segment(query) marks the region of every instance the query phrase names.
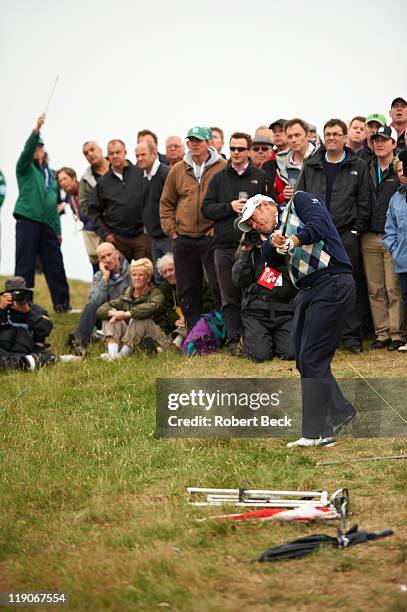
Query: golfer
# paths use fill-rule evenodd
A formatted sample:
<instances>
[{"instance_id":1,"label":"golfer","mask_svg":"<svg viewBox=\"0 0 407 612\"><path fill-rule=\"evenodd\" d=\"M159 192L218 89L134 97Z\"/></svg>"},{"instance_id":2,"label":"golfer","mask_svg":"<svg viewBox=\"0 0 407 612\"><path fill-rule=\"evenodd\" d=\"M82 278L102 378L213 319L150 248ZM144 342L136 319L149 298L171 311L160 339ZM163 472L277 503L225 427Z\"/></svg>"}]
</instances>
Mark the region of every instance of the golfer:
<instances>
[{"instance_id":1,"label":"golfer","mask_svg":"<svg viewBox=\"0 0 407 612\"><path fill-rule=\"evenodd\" d=\"M283 212L279 230L277 205L271 198L260 195L253 196L246 202L239 225L242 232L254 229L270 237L263 244L264 257L267 263L273 247L281 254L286 255L288 269L293 282L299 290L295 300L295 311L292 331L297 369L301 376L302 402L302 437L286 446L291 447L336 446L335 437L346 423L350 423L356 417L356 410L343 396L331 371L330 365L335 351L340 342L345 323L354 306L355 300L355 289L351 264L324 202L313 194L298 191Z\"/></svg>"}]
</instances>

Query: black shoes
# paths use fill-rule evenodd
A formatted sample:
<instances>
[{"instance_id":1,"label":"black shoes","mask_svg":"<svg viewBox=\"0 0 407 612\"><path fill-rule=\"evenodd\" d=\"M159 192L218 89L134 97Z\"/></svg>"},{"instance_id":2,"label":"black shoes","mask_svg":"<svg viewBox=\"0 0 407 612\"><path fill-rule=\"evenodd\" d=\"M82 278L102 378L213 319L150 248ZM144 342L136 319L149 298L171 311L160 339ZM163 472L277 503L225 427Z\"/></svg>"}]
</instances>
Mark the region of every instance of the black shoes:
<instances>
[{"instance_id":1,"label":"black shoes","mask_svg":"<svg viewBox=\"0 0 407 612\"><path fill-rule=\"evenodd\" d=\"M391 339L387 339L385 340L376 340L372 342L369 346L372 349L383 349L387 347L391 344Z\"/></svg>"},{"instance_id":2,"label":"black shoes","mask_svg":"<svg viewBox=\"0 0 407 612\"><path fill-rule=\"evenodd\" d=\"M76 337L74 333L69 333L66 340L65 345L70 349L72 354L78 356L82 357L86 356L87 352L87 345L80 338Z\"/></svg>"},{"instance_id":3,"label":"black shoes","mask_svg":"<svg viewBox=\"0 0 407 612\"><path fill-rule=\"evenodd\" d=\"M233 356L236 356L237 346L238 348L238 342L236 341L231 341L230 343L229 341L228 348L229 354Z\"/></svg>"},{"instance_id":4,"label":"black shoes","mask_svg":"<svg viewBox=\"0 0 407 612\"><path fill-rule=\"evenodd\" d=\"M398 351L400 347L404 346L405 345L405 341L396 339L397 340L392 340L389 338L385 340L376 340L371 343L370 346L371 349L382 349L387 348L387 350L392 352L394 351Z\"/></svg>"},{"instance_id":5,"label":"black shoes","mask_svg":"<svg viewBox=\"0 0 407 612\"><path fill-rule=\"evenodd\" d=\"M388 345L387 350L390 351L398 351L400 347L404 346L405 344L405 342L401 340L394 340Z\"/></svg>"},{"instance_id":6,"label":"black shoes","mask_svg":"<svg viewBox=\"0 0 407 612\"><path fill-rule=\"evenodd\" d=\"M72 306L71 308L70 304L66 305L60 304L56 304L58 305L54 305L54 311L57 313L66 313L72 310Z\"/></svg>"},{"instance_id":7,"label":"black shoes","mask_svg":"<svg viewBox=\"0 0 407 612\"><path fill-rule=\"evenodd\" d=\"M148 355L152 356L156 356L158 353L157 348L157 344L152 337L146 335L140 343L140 348L145 351Z\"/></svg>"},{"instance_id":8,"label":"black shoes","mask_svg":"<svg viewBox=\"0 0 407 612\"><path fill-rule=\"evenodd\" d=\"M346 347L349 352L353 354L359 354L363 352L363 347L360 345L355 345L357 344Z\"/></svg>"}]
</instances>

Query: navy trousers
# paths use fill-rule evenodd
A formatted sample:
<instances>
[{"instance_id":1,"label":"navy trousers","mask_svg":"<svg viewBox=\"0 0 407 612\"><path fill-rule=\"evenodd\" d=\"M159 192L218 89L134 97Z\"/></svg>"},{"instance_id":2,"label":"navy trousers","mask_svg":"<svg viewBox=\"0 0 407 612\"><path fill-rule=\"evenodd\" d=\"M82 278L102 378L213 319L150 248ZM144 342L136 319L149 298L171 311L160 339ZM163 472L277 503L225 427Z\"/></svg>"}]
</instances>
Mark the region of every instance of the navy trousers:
<instances>
[{"instance_id":1,"label":"navy trousers","mask_svg":"<svg viewBox=\"0 0 407 612\"><path fill-rule=\"evenodd\" d=\"M65 273L62 255L57 236L50 226L44 223L37 222L27 218L19 217L16 224L16 256L15 275L24 277L28 287L34 287L36 254L39 255L54 307L69 308L69 288Z\"/></svg>"},{"instance_id":2,"label":"navy trousers","mask_svg":"<svg viewBox=\"0 0 407 612\"><path fill-rule=\"evenodd\" d=\"M293 324L293 338L295 350L296 366L301 375L302 403L302 436L309 438L328 437L333 435L333 426L342 422L355 411L352 406L344 397L331 371L330 365L336 349L340 342L347 319L355 306L356 292L354 280L351 274L339 274L331 275L327 273L322 275L309 287L300 289L295 299L295 312Z\"/></svg>"},{"instance_id":3,"label":"navy trousers","mask_svg":"<svg viewBox=\"0 0 407 612\"><path fill-rule=\"evenodd\" d=\"M215 248L214 253L214 262L216 274L221 296L221 313L223 317L227 331L228 339L232 342L239 342L242 331L241 304L242 298L241 293L241 289L235 286L232 280L232 269L235 262L235 256L236 248Z\"/></svg>"},{"instance_id":4,"label":"navy trousers","mask_svg":"<svg viewBox=\"0 0 407 612\"><path fill-rule=\"evenodd\" d=\"M90 343L92 332L97 323L97 318L96 313L101 304L93 302L88 302L85 306L82 313L77 327L75 331L75 336L79 338L86 346Z\"/></svg>"},{"instance_id":5,"label":"navy trousers","mask_svg":"<svg viewBox=\"0 0 407 612\"><path fill-rule=\"evenodd\" d=\"M191 329L202 315L201 295L203 279L203 271L205 271L216 309L219 311L221 307L221 298L215 270L212 246L212 238L207 236L199 237L192 237L180 235L173 243L174 260L177 278L177 299L186 320L187 327Z\"/></svg>"}]
</instances>

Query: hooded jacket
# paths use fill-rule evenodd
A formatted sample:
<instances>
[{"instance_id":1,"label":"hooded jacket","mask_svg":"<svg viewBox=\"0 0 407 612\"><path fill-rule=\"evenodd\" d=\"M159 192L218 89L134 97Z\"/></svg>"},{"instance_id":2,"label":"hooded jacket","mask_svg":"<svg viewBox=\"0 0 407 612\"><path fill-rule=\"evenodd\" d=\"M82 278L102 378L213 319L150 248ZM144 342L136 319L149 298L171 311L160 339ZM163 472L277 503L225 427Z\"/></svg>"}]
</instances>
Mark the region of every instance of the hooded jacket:
<instances>
[{"instance_id":1,"label":"hooded jacket","mask_svg":"<svg viewBox=\"0 0 407 612\"><path fill-rule=\"evenodd\" d=\"M214 248L237 247L242 234L239 230L234 229L233 224L238 215L232 210L231 201L238 199L239 192L246 192L249 198L257 194L269 195L270 188L266 173L256 167L250 159L249 164L243 174L239 175L229 161L226 168L216 174L210 182L202 207L202 212L205 218L215 222L213 244Z\"/></svg>"},{"instance_id":2,"label":"hooded jacket","mask_svg":"<svg viewBox=\"0 0 407 612\"><path fill-rule=\"evenodd\" d=\"M340 234L353 229L363 233L367 227L370 215L369 200L369 192L368 169L364 161L357 157L349 148L345 147L346 157L339 165L338 172L333 183L329 209L334 225ZM321 146L312 157L308 159L297 184L297 189L314 194L326 202L326 176L323 162L326 152L325 146Z\"/></svg>"},{"instance_id":3,"label":"hooded jacket","mask_svg":"<svg viewBox=\"0 0 407 612\"><path fill-rule=\"evenodd\" d=\"M391 198L387 212L385 227L385 235L382 241L384 245L391 254L394 262L394 268L396 273L407 273L407 185L402 185L394 194Z\"/></svg>"},{"instance_id":4,"label":"hooded jacket","mask_svg":"<svg viewBox=\"0 0 407 612\"><path fill-rule=\"evenodd\" d=\"M129 165L123 168L123 181L111 169L104 175L99 178L95 189L91 192L89 200L89 218L95 230L104 241L109 234L117 234L123 236L133 237L143 232L142 208L143 192L143 174L141 170L129 162Z\"/></svg>"},{"instance_id":5,"label":"hooded jacket","mask_svg":"<svg viewBox=\"0 0 407 612\"><path fill-rule=\"evenodd\" d=\"M218 154L214 148L209 147L209 156L205 164L200 183L196 179L193 168L192 157L189 150L182 161L176 163L169 172L162 194L160 202L160 220L164 233L170 236L175 232L180 235L184 235L192 237L203 237L211 228L214 223L204 217L201 210L201 206L206 194L211 179L226 166L227 162Z\"/></svg>"},{"instance_id":6,"label":"hooded jacket","mask_svg":"<svg viewBox=\"0 0 407 612\"><path fill-rule=\"evenodd\" d=\"M101 271L96 272L93 277L92 283L89 294L89 302L98 304L100 305L113 299L117 298L124 293L127 288L131 285L130 265L123 255L120 255L120 267L118 275L114 278L111 276L106 280L104 279Z\"/></svg>"},{"instance_id":7,"label":"hooded jacket","mask_svg":"<svg viewBox=\"0 0 407 612\"><path fill-rule=\"evenodd\" d=\"M371 162L369 167L370 185L369 197L370 201L370 217L368 229L372 232L379 234L384 233L385 229L386 216L390 200L399 187L399 180L395 172L391 162L388 169L382 175L381 183L378 182L377 169L378 160L375 156Z\"/></svg>"},{"instance_id":8,"label":"hooded jacket","mask_svg":"<svg viewBox=\"0 0 407 612\"><path fill-rule=\"evenodd\" d=\"M299 169L297 165L292 164L291 159L291 150L284 156L280 155L276 157L279 172L281 178L284 182L288 184L289 182L288 172L289 168ZM304 161L313 155L317 148L309 141L304 157Z\"/></svg>"},{"instance_id":9,"label":"hooded jacket","mask_svg":"<svg viewBox=\"0 0 407 612\"><path fill-rule=\"evenodd\" d=\"M24 217L37 222L46 224L52 228L58 236L61 234L61 228L57 205L59 190L54 172L46 165L42 168L33 160L33 156L40 139L39 134L33 131L26 142L24 149L17 162L16 171L19 193L14 212L14 218Z\"/></svg>"}]
</instances>

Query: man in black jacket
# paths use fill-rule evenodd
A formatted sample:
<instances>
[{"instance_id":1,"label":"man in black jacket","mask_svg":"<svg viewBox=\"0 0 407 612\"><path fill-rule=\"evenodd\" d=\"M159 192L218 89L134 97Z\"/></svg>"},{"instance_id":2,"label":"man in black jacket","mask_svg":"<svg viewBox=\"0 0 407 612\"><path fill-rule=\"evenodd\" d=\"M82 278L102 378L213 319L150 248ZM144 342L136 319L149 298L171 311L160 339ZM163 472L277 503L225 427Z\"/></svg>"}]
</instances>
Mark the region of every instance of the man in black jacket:
<instances>
[{"instance_id":1,"label":"man in black jacket","mask_svg":"<svg viewBox=\"0 0 407 612\"><path fill-rule=\"evenodd\" d=\"M236 286L242 289L244 293L242 304L242 335L245 355L250 359L259 362L270 360L276 355L282 359L294 360L294 348L291 336L294 311L293 299L296 294L296 290L291 281L285 261L283 256L273 253L269 262L269 271L273 276L262 283L262 278L265 268L265 263L262 252L262 242L254 246L245 244L243 240L241 252L232 269L232 279Z\"/></svg>"},{"instance_id":2,"label":"man in black jacket","mask_svg":"<svg viewBox=\"0 0 407 612\"><path fill-rule=\"evenodd\" d=\"M124 256L129 261L145 257L151 258L150 238L144 233L142 214L143 184L143 172L127 160L125 144L121 140L115 139L108 142L108 157L110 164L110 169L105 175L99 178L95 189L90 197L89 206L89 218L95 230L105 242L111 242Z\"/></svg>"},{"instance_id":3,"label":"man in black jacket","mask_svg":"<svg viewBox=\"0 0 407 612\"><path fill-rule=\"evenodd\" d=\"M308 160L296 188L316 195L325 202L352 265L353 275L358 285L360 260L360 236L366 229L369 217L368 186L368 173L366 164L345 146L347 131L347 125L340 119L331 119L324 125L324 138L325 146L321 146L315 154ZM360 353L362 349L362 327L359 303L358 299L354 309L347 320L342 338L343 345L353 353Z\"/></svg>"},{"instance_id":4,"label":"man in black jacket","mask_svg":"<svg viewBox=\"0 0 407 612\"><path fill-rule=\"evenodd\" d=\"M395 351L404 344L405 333L404 322L404 309L399 279L394 270L392 256L383 244L386 216L390 200L399 187L399 180L393 168L394 153L397 145L397 132L393 127L385 126L379 128L376 134L372 136L373 147L375 155L369 167L370 189L370 202L371 214L368 226L368 231L362 236L362 247L363 259L376 338L369 347L376 349L382 349L386 348L390 351Z\"/></svg>"},{"instance_id":5,"label":"man in black jacket","mask_svg":"<svg viewBox=\"0 0 407 612\"><path fill-rule=\"evenodd\" d=\"M164 234L160 221L160 200L165 181L169 171L169 167L159 161L156 147L150 141L141 141L137 146L135 151L136 153L137 165L143 172L143 220L145 229L152 242L151 246L152 250L152 260L155 267L154 274L154 278L155 284L159 285L162 281L162 277L158 272L156 266L156 260L168 252L172 252L172 239Z\"/></svg>"},{"instance_id":6,"label":"man in black jacket","mask_svg":"<svg viewBox=\"0 0 407 612\"><path fill-rule=\"evenodd\" d=\"M241 213L246 200L257 193L266 194L270 191L266 173L255 167L249 156L252 145L252 140L249 134L236 132L231 136L229 145L231 157L225 169L214 176L209 185L207 193L202 206L202 212L205 217L215 222L213 244L215 268L222 299L222 311L228 335L230 346L230 352L234 355L241 335L241 291L233 284L231 275L236 250L242 233L234 228L234 221Z\"/></svg>"},{"instance_id":7,"label":"man in black jacket","mask_svg":"<svg viewBox=\"0 0 407 612\"><path fill-rule=\"evenodd\" d=\"M24 277L15 276L7 279L5 283L5 289L0 295L0 369L28 369L35 370L37 365L42 365L56 361L55 357L50 351L46 350L45 340L52 330L52 322L43 308L38 305L32 303L33 290L27 287Z\"/></svg>"}]
</instances>

